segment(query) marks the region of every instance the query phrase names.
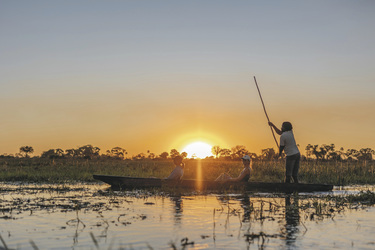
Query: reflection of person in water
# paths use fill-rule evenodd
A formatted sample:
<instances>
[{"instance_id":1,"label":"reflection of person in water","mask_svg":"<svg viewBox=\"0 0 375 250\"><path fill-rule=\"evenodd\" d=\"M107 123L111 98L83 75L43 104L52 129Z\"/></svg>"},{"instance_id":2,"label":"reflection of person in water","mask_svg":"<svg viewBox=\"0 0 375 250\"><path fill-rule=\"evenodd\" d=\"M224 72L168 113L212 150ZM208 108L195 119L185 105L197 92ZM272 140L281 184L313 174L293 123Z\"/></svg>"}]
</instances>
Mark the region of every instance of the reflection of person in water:
<instances>
[{"instance_id":1,"label":"reflection of person in water","mask_svg":"<svg viewBox=\"0 0 375 250\"><path fill-rule=\"evenodd\" d=\"M241 207L243 208L244 212L243 218L242 222L248 222L250 221L251 213L252 211L250 198L247 193L243 193L245 194L240 198Z\"/></svg>"},{"instance_id":2,"label":"reflection of person in water","mask_svg":"<svg viewBox=\"0 0 375 250\"><path fill-rule=\"evenodd\" d=\"M287 246L291 245L295 242L297 237L297 233L299 232L298 227L300 219L299 208L299 200L298 195L287 195L285 198L285 223L286 221L284 232L286 243Z\"/></svg>"},{"instance_id":3,"label":"reflection of person in water","mask_svg":"<svg viewBox=\"0 0 375 250\"><path fill-rule=\"evenodd\" d=\"M170 197L171 200L174 204L174 215L175 223L180 223L183 211L183 202L181 196L173 196L175 197Z\"/></svg>"}]
</instances>

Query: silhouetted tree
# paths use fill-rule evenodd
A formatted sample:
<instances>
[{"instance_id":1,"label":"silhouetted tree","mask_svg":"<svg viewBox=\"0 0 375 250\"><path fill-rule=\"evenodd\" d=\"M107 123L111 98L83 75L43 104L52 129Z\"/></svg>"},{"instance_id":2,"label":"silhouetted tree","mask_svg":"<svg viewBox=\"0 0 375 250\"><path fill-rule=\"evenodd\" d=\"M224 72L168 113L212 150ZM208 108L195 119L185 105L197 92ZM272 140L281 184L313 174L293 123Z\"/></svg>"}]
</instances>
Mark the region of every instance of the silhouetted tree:
<instances>
[{"instance_id":1,"label":"silhouetted tree","mask_svg":"<svg viewBox=\"0 0 375 250\"><path fill-rule=\"evenodd\" d=\"M64 157L64 151L62 149L58 148L59 149L51 149L43 152L41 155L42 158L49 158L53 159L56 158L60 158Z\"/></svg>"},{"instance_id":2,"label":"silhouetted tree","mask_svg":"<svg viewBox=\"0 0 375 250\"><path fill-rule=\"evenodd\" d=\"M248 154L251 158L252 159L258 159L259 158L256 153L253 153L249 152Z\"/></svg>"},{"instance_id":3,"label":"silhouetted tree","mask_svg":"<svg viewBox=\"0 0 375 250\"><path fill-rule=\"evenodd\" d=\"M157 156L153 153L149 153L148 158L151 159L155 159L156 157Z\"/></svg>"},{"instance_id":4,"label":"silhouetted tree","mask_svg":"<svg viewBox=\"0 0 375 250\"><path fill-rule=\"evenodd\" d=\"M358 153L357 159L360 161L371 161L373 159L373 155L375 152L375 151L370 148L361 148Z\"/></svg>"},{"instance_id":5,"label":"silhouetted tree","mask_svg":"<svg viewBox=\"0 0 375 250\"><path fill-rule=\"evenodd\" d=\"M126 150L120 147L115 147L113 148L112 148L110 152L110 156L113 157L121 159L125 159L124 158L127 153Z\"/></svg>"},{"instance_id":6,"label":"silhouetted tree","mask_svg":"<svg viewBox=\"0 0 375 250\"><path fill-rule=\"evenodd\" d=\"M342 146L339 151L336 151L336 152L338 156L337 155L338 160L344 160L346 158L345 155L344 149Z\"/></svg>"},{"instance_id":7,"label":"silhouetted tree","mask_svg":"<svg viewBox=\"0 0 375 250\"><path fill-rule=\"evenodd\" d=\"M176 149L172 149L170 153L170 156L172 159L176 157L177 156L181 155L180 154Z\"/></svg>"},{"instance_id":8,"label":"silhouetted tree","mask_svg":"<svg viewBox=\"0 0 375 250\"><path fill-rule=\"evenodd\" d=\"M188 154L185 152L183 152L180 154L182 158L186 158Z\"/></svg>"},{"instance_id":9,"label":"silhouetted tree","mask_svg":"<svg viewBox=\"0 0 375 250\"><path fill-rule=\"evenodd\" d=\"M220 153L220 157L223 158L229 158L231 154L231 150L230 149L222 148Z\"/></svg>"},{"instance_id":10,"label":"silhouetted tree","mask_svg":"<svg viewBox=\"0 0 375 250\"><path fill-rule=\"evenodd\" d=\"M221 150L220 146L213 146L211 150L212 154L215 155L216 158L218 158L221 153L222 149Z\"/></svg>"},{"instance_id":11,"label":"silhouetted tree","mask_svg":"<svg viewBox=\"0 0 375 250\"><path fill-rule=\"evenodd\" d=\"M314 156L313 151L313 145L309 144L308 144L305 149L306 153L306 156L308 159L313 157L311 156Z\"/></svg>"},{"instance_id":12,"label":"silhouetted tree","mask_svg":"<svg viewBox=\"0 0 375 250\"><path fill-rule=\"evenodd\" d=\"M335 151L335 145L333 144L328 145L324 144L319 148L319 149L322 156L322 159L328 160L333 159L335 159L336 155L337 155Z\"/></svg>"},{"instance_id":13,"label":"silhouetted tree","mask_svg":"<svg viewBox=\"0 0 375 250\"><path fill-rule=\"evenodd\" d=\"M70 157L74 157L78 155L76 155L77 151L74 149L66 149L65 152L65 156Z\"/></svg>"},{"instance_id":14,"label":"silhouetted tree","mask_svg":"<svg viewBox=\"0 0 375 250\"><path fill-rule=\"evenodd\" d=\"M30 156L27 154L32 154L34 151L33 147L29 146L23 146L19 148L21 156L23 153L25 157L27 158Z\"/></svg>"},{"instance_id":15,"label":"silhouetted tree","mask_svg":"<svg viewBox=\"0 0 375 250\"><path fill-rule=\"evenodd\" d=\"M358 151L349 149L345 154L344 152L344 148L341 147L339 151L335 150L335 145L333 144L328 144L330 145L325 144L321 145L322 146L308 144L306 147L306 157L311 159L313 155L317 160L342 160L346 158L350 160L354 159L354 158Z\"/></svg>"},{"instance_id":16,"label":"silhouetted tree","mask_svg":"<svg viewBox=\"0 0 375 250\"><path fill-rule=\"evenodd\" d=\"M249 151L247 151L245 146L241 145L235 145L237 146L233 147L231 151L232 153L231 155L232 159L236 159L240 158L249 153Z\"/></svg>"},{"instance_id":17,"label":"silhouetted tree","mask_svg":"<svg viewBox=\"0 0 375 250\"><path fill-rule=\"evenodd\" d=\"M141 160L146 158L146 155L144 153L140 153L138 154L134 156L133 155L133 160Z\"/></svg>"},{"instance_id":18,"label":"silhouetted tree","mask_svg":"<svg viewBox=\"0 0 375 250\"><path fill-rule=\"evenodd\" d=\"M55 150L55 154L60 157L63 157L64 155L64 151L62 149L58 148L56 149Z\"/></svg>"},{"instance_id":19,"label":"silhouetted tree","mask_svg":"<svg viewBox=\"0 0 375 250\"><path fill-rule=\"evenodd\" d=\"M306 147L306 154L309 159L312 156L316 156L314 157L318 160L322 160L324 156L318 147L320 146L318 145L314 145L308 144Z\"/></svg>"},{"instance_id":20,"label":"silhouetted tree","mask_svg":"<svg viewBox=\"0 0 375 250\"><path fill-rule=\"evenodd\" d=\"M77 151L76 149L74 152L74 155L78 155L76 156L86 159L91 159L95 157L99 156L100 148L96 147L94 147L91 145L84 145L86 146L79 147Z\"/></svg>"},{"instance_id":21,"label":"silhouetted tree","mask_svg":"<svg viewBox=\"0 0 375 250\"><path fill-rule=\"evenodd\" d=\"M166 158L170 155L169 154L168 152L164 152L162 153L158 156L162 159L168 159Z\"/></svg>"},{"instance_id":22,"label":"silhouetted tree","mask_svg":"<svg viewBox=\"0 0 375 250\"><path fill-rule=\"evenodd\" d=\"M345 154L348 160L350 161L357 160L357 158L359 155L359 154L358 150L354 149L347 149L346 153Z\"/></svg>"},{"instance_id":23,"label":"silhouetted tree","mask_svg":"<svg viewBox=\"0 0 375 250\"><path fill-rule=\"evenodd\" d=\"M277 159L278 155L273 148L269 148L265 149L262 149L261 158L264 160L270 160Z\"/></svg>"}]
</instances>

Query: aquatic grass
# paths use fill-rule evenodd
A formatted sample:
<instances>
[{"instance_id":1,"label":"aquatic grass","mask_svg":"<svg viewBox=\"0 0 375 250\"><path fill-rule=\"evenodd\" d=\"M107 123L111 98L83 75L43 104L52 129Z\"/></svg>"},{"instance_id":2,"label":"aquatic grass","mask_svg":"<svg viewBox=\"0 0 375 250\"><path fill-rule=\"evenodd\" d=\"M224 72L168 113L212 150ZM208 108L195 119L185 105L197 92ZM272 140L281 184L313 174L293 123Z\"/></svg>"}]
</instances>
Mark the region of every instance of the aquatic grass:
<instances>
[{"instance_id":1,"label":"aquatic grass","mask_svg":"<svg viewBox=\"0 0 375 250\"><path fill-rule=\"evenodd\" d=\"M38 182L42 183L47 182L55 183L72 182L92 182L93 180L92 174L123 175L137 177L151 176L160 177L168 175L173 168L173 164L169 161L159 163L154 161L134 161L108 160L58 159L52 160L36 158L36 159L30 158L32 159L0 159L0 181L17 181Z\"/></svg>"},{"instance_id":2,"label":"aquatic grass","mask_svg":"<svg viewBox=\"0 0 375 250\"><path fill-rule=\"evenodd\" d=\"M0 158L0 181L13 181L44 183L60 183L93 182L93 174L115 175L137 177L149 177L164 178L168 176L174 167L172 160L149 160L151 159L137 160L95 159L91 160L66 158L64 159L48 159L36 157L34 158ZM360 162L316 161L311 160L307 161L301 161L299 176L300 181L304 183L328 183L336 185L367 184L375 184L374 161ZM214 159L206 159L202 160L192 159L185 159L184 179L198 179L197 173L201 172L204 180L214 180L222 173L227 173L233 177L238 176L242 169L242 165L240 161ZM283 182L285 177L285 165L284 160L274 160L270 161L253 161L250 181L273 182Z\"/></svg>"},{"instance_id":3,"label":"aquatic grass","mask_svg":"<svg viewBox=\"0 0 375 250\"><path fill-rule=\"evenodd\" d=\"M346 209L350 209L370 205L375 203L375 193L368 191L364 191L357 194L337 196L329 195L320 196L314 195L297 195L299 194L273 196L264 198L270 198L274 197L281 198L279 201L268 199L263 199L263 196L256 197L248 194L241 194L240 196L226 195L217 196L221 209L213 209L213 232L212 237L216 237L214 231L227 226L229 216L232 222L237 223L237 217L239 220L239 228L245 226L249 226L248 231L243 230L239 232L238 238L242 237L249 245L258 242L258 247L263 248L271 238L278 238L283 239L290 236L290 230L298 230L300 224L307 230L303 222L307 220L318 221L334 218L335 214L341 211L337 204ZM30 204L34 204L36 210L46 210L52 213L63 212L63 208L68 204L71 211L77 213L73 220L67 221L67 226L78 229L78 225L83 226L82 230L90 230L90 224L99 227L117 226L117 224L129 227L129 223L135 224L136 221L140 221L151 218L143 214L139 214L135 217L127 218L124 214L120 214L116 221L102 222L108 220L100 212L117 206L116 203L128 203L128 197L134 197L145 200L155 194L144 192L135 193L127 192L115 192L111 190L101 190L94 193L98 197L91 200L89 204L86 204L85 197L91 197L91 194L79 193L72 197L69 194L69 200L54 200L60 195L54 195L47 199L43 197L36 197L29 201L30 197L26 194L24 199L15 200L10 198L6 201L14 208L14 213L21 211L19 206L24 207ZM250 226L254 223L263 223L269 220L275 220L280 222L280 232L268 232L263 229L255 229ZM78 213L81 208L85 208L79 212L86 213L92 211L101 215L95 220L96 224L88 223L86 228L79 220ZM197 247L200 241L195 238L188 239L187 237L173 243L176 249L194 247L192 243L195 243ZM94 237L94 234L89 233L88 237L92 236L93 248L99 248L100 238L102 235ZM140 243L139 247L152 249L148 243ZM225 224L220 222L220 214L225 215ZM24 191L35 192L34 187L32 185L30 190L24 187ZM52 205L59 209L54 209L50 211L51 202L56 202ZM48 192L50 189L42 189L41 192ZM29 242L35 250L36 244L34 245L29 240ZM74 240L78 240L78 233L76 233ZM128 248L133 250L133 246L129 244ZM123 245L117 249L124 249ZM107 249L116 249L111 246ZM218 217L214 218L217 211ZM58 187L56 191L60 192Z\"/></svg>"},{"instance_id":4,"label":"aquatic grass","mask_svg":"<svg viewBox=\"0 0 375 250\"><path fill-rule=\"evenodd\" d=\"M341 207L345 205L350 205L359 206L357 205L364 206L370 206L375 205L375 193L369 190L365 191L361 191L357 194L351 194L335 196L333 195L329 195L325 196L325 200L334 202L336 205L336 207Z\"/></svg>"},{"instance_id":5,"label":"aquatic grass","mask_svg":"<svg viewBox=\"0 0 375 250\"><path fill-rule=\"evenodd\" d=\"M360 162L350 162L328 161L324 162L314 161L306 161L302 162L300 171L302 179L308 182L311 182L315 180L319 183L331 183L342 186L344 185L359 184L375 184L374 161Z\"/></svg>"}]
</instances>

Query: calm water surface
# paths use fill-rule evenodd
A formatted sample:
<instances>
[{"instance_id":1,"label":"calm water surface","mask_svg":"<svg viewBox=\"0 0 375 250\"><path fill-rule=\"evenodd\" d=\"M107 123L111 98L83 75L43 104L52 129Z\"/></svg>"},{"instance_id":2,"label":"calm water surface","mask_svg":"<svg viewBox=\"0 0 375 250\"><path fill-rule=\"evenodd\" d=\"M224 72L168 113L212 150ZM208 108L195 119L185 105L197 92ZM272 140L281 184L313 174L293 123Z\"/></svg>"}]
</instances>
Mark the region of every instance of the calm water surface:
<instances>
[{"instance_id":1,"label":"calm water surface","mask_svg":"<svg viewBox=\"0 0 375 250\"><path fill-rule=\"evenodd\" d=\"M229 195L205 194L174 195L145 193L140 191L128 192L118 192L108 191L106 185L71 185L67 186L45 185L32 185L0 184L0 231L1 239L0 246L15 249L169 249L305 249L375 249L375 211L373 207L362 207L354 206L342 208L329 205L321 196L325 194L341 195L358 192L359 188L374 191L373 187L350 187L345 190L338 190L328 193L289 195L251 194L233 194Z\"/></svg>"}]
</instances>

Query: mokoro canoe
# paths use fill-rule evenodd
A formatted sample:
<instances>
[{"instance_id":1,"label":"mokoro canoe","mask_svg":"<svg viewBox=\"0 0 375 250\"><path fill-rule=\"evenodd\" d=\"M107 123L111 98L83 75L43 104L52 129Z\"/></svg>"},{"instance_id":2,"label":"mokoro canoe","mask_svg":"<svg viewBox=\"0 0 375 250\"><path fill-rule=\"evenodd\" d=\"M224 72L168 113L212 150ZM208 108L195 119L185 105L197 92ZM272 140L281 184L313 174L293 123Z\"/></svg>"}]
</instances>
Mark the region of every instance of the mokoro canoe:
<instances>
[{"instance_id":1,"label":"mokoro canoe","mask_svg":"<svg viewBox=\"0 0 375 250\"><path fill-rule=\"evenodd\" d=\"M234 183L226 182L227 183L203 180L202 181L196 180L185 180L178 181L155 178L140 178L120 176L100 175L93 175L93 179L99 180L111 185L115 189L133 189L156 188L160 188L167 187L197 190L201 191L206 190L238 190L240 189L250 191L279 192L307 192L330 191L333 189L333 185L321 184L304 184L300 183L296 184L292 183L278 183L256 182L238 182Z\"/></svg>"}]
</instances>

